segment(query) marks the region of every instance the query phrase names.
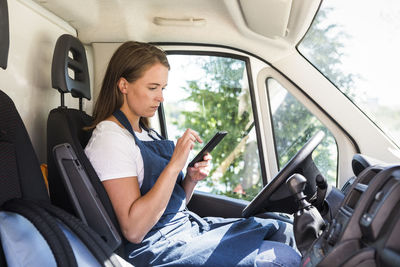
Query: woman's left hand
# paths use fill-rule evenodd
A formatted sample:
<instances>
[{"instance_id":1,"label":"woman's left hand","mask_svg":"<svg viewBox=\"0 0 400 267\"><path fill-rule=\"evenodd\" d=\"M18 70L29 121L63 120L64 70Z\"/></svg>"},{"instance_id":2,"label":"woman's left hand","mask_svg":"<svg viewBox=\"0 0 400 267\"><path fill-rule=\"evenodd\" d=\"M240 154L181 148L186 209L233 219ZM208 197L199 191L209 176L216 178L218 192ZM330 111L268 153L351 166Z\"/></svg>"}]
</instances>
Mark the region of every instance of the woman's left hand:
<instances>
[{"instance_id":1,"label":"woman's left hand","mask_svg":"<svg viewBox=\"0 0 400 267\"><path fill-rule=\"evenodd\" d=\"M201 180L205 179L208 175L210 171L210 161L213 157L208 153L203 157L203 161L198 162L194 164L194 167L188 167L187 170L187 176L191 181L196 183Z\"/></svg>"}]
</instances>

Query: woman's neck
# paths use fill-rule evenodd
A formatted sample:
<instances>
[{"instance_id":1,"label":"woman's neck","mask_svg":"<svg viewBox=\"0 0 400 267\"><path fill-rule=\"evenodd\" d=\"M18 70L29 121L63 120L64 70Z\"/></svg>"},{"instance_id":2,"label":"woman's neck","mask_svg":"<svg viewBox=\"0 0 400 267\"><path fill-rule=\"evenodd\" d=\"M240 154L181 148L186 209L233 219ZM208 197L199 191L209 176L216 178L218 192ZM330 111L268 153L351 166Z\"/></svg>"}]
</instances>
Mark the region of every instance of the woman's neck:
<instances>
[{"instance_id":1,"label":"woman's neck","mask_svg":"<svg viewBox=\"0 0 400 267\"><path fill-rule=\"evenodd\" d=\"M138 117L133 116L129 116L124 112L125 115L129 121L132 127L135 132L140 132L142 131L140 125L139 120L140 122L140 117L136 118Z\"/></svg>"},{"instance_id":2,"label":"woman's neck","mask_svg":"<svg viewBox=\"0 0 400 267\"><path fill-rule=\"evenodd\" d=\"M123 107L121 107L121 110L127 118L130 123L132 127L135 132L140 132L142 131L140 125L139 120L140 122L140 117L134 114L128 109Z\"/></svg>"}]
</instances>

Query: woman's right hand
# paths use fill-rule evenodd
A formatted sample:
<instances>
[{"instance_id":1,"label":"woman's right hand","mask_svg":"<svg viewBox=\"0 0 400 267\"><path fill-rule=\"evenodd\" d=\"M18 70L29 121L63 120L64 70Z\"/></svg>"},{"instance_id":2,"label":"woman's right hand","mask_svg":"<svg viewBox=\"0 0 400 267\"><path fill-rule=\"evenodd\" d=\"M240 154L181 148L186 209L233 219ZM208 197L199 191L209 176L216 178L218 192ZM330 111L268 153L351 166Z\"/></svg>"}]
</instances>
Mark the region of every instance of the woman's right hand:
<instances>
[{"instance_id":1,"label":"woman's right hand","mask_svg":"<svg viewBox=\"0 0 400 267\"><path fill-rule=\"evenodd\" d=\"M202 143L203 141L195 131L191 129L187 129L182 136L177 141L170 163L175 165L175 167L179 168L179 171L183 169L187 161L187 159L189 155L190 150L192 150L194 146L195 142L197 142Z\"/></svg>"}]
</instances>

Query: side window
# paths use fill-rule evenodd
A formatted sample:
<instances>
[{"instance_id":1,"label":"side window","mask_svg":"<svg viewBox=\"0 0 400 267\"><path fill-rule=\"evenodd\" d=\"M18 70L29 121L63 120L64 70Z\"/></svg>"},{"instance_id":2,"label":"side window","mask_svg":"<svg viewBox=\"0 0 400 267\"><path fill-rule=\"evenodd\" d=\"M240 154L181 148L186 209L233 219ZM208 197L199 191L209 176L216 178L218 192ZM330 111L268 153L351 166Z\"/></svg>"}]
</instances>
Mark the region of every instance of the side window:
<instances>
[{"instance_id":1,"label":"side window","mask_svg":"<svg viewBox=\"0 0 400 267\"><path fill-rule=\"evenodd\" d=\"M279 83L273 77L266 80L271 110L275 145L278 161L278 166L280 170L310 138L317 132L321 130L325 132L325 137L322 142L312 154L313 159L320 171L327 179L330 184L336 185L337 175L337 145L333 136L325 126Z\"/></svg>"},{"instance_id":2,"label":"side window","mask_svg":"<svg viewBox=\"0 0 400 267\"><path fill-rule=\"evenodd\" d=\"M168 55L168 59L171 66L167 88L164 92L164 107L168 138L174 140L180 137L187 128L194 129L203 140L203 144L196 145L189 160L195 156L206 142L214 135L216 131L223 130L229 133L212 152L212 168L209 177L197 185L197 190L229 196L242 199L252 199L263 186L259 152L257 142L246 64L244 60L222 56L196 55Z\"/></svg>"}]
</instances>

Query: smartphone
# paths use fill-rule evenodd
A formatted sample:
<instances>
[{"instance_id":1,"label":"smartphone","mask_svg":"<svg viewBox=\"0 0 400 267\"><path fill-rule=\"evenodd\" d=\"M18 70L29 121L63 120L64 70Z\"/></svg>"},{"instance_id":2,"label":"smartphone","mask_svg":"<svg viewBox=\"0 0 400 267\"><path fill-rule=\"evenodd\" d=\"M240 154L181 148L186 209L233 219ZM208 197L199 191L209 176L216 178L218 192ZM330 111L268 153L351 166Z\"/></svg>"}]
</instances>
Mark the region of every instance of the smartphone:
<instances>
[{"instance_id":1,"label":"smartphone","mask_svg":"<svg viewBox=\"0 0 400 267\"><path fill-rule=\"evenodd\" d=\"M203 161L205 154L210 153L220 141L224 138L227 133L226 131L218 131L211 139L203 148L188 165L189 167L193 167L196 162Z\"/></svg>"}]
</instances>

